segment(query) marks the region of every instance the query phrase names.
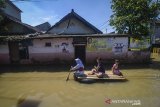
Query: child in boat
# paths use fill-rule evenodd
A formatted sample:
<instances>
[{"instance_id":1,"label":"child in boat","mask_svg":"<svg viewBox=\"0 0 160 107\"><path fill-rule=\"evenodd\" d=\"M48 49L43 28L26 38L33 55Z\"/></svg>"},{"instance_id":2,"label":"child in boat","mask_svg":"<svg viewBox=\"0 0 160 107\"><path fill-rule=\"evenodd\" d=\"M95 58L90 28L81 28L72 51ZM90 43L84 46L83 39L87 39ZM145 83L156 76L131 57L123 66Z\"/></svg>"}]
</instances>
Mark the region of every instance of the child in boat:
<instances>
[{"instance_id":1,"label":"child in boat","mask_svg":"<svg viewBox=\"0 0 160 107\"><path fill-rule=\"evenodd\" d=\"M85 76L84 71L84 66L82 62L79 58L77 58L75 59L76 63L76 66L70 68L72 69L69 70L74 71L75 71L75 75L78 76Z\"/></svg>"},{"instance_id":2,"label":"child in boat","mask_svg":"<svg viewBox=\"0 0 160 107\"><path fill-rule=\"evenodd\" d=\"M97 66L94 66L94 69L92 69L91 73L87 74L89 75L93 75L96 74L98 78L99 77L100 78L105 76L105 68L102 62L102 59L101 58L97 58Z\"/></svg>"},{"instance_id":3,"label":"child in boat","mask_svg":"<svg viewBox=\"0 0 160 107\"><path fill-rule=\"evenodd\" d=\"M123 75L120 71L118 65L119 65L119 61L117 60L115 60L115 63L112 67L112 72L114 75L123 76Z\"/></svg>"}]
</instances>

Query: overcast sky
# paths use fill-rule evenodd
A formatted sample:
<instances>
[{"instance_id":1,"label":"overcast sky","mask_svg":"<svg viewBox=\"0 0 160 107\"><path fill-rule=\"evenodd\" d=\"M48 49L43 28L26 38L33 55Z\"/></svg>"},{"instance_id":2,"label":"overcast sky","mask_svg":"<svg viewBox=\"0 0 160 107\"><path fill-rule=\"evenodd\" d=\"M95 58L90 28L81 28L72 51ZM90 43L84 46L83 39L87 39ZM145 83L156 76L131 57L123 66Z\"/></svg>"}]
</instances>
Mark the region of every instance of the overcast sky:
<instances>
[{"instance_id":1,"label":"overcast sky","mask_svg":"<svg viewBox=\"0 0 160 107\"><path fill-rule=\"evenodd\" d=\"M100 30L104 32L105 33L107 28L107 33L114 31L109 25L108 19L109 20L112 13L110 1L111 3L111 0L32 0L36 2L27 2L29 1L21 2L12 2L23 11L22 16L22 21L33 26L43 23L47 21L52 25L53 25L66 15L71 12L71 9L74 9L74 11L89 22Z\"/></svg>"}]
</instances>

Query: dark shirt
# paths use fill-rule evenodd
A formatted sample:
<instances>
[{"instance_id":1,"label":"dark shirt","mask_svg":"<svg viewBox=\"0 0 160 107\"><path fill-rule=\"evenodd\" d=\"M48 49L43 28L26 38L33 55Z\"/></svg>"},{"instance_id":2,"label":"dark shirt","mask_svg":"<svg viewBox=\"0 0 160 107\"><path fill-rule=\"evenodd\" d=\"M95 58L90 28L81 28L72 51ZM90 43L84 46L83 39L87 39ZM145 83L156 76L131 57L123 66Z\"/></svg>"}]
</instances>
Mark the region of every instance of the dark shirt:
<instances>
[{"instance_id":1,"label":"dark shirt","mask_svg":"<svg viewBox=\"0 0 160 107\"><path fill-rule=\"evenodd\" d=\"M97 71L103 73L105 73L105 69L103 64L102 63L98 63L97 69L98 67Z\"/></svg>"}]
</instances>

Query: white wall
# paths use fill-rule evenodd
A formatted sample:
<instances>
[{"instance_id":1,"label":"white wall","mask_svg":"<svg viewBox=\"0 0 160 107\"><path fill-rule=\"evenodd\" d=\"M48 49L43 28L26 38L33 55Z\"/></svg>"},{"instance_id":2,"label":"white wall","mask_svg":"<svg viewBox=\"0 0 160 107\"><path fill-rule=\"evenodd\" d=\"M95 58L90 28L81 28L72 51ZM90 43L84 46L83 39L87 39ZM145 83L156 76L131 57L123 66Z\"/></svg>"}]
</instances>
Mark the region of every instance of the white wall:
<instances>
[{"instance_id":1,"label":"white wall","mask_svg":"<svg viewBox=\"0 0 160 107\"><path fill-rule=\"evenodd\" d=\"M128 37L119 37L113 38L112 36L112 52L115 54L122 53L120 52L125 53L128 51ZM122 49L122 51L121 52L117 50L116 51L116 47L121 47Z\"/></svg>"},{"instance_id":2,"label":"white wall","mask_svg":"<svg viewBox=\"0 0 160 107\"><path fill-rule=\"evenodd\" d=\"M109 62L115 58L122 59L126 57L128 50L128 37L93 37L89 38L88 37L88 42L86 50L86 59L87 63L92 63L97 59L95 58L100 57L108 62ZM121 47L120 45L121 43Z\"/></svg>"},{"instance_id":3,"label":"white wall","mask_svg":"<svg viewBox=\"0 0 160 107\"><path fill-rule=\"evenodd\" d=\"M56 38L52 39L41 39L43 40L38 39L34 39L33 42L33 46L29 46L29 53L62 53L62 49L65 47L66 49L66 53L68 50L68 53L72 53L74 52L74 48L72 44L72 39L70 38L71 39L63 38ZM51 47L46 47L45 44L47 42L51 42ZM67 43L68 45L69 46L62 46L62 43Z\"/></svg>"},{"instance_id":4,"label":"white wall","mask_svg":"<svg viewBox=\"0 0 160 107\"><path fill-rule=\"evenodd\" d=\"M71 62L74 58L74 48L72 44L72 38L69 39L65 38L55 38L53 39L34 39L33 42L33 46L29 46L29 58L31 63L66 63ZM51 42L51 47L46 47L45 44L47 42ZM69 44L67 45L62 45L64 44ZM65 47L65 51L64 49Z\"/></svg>"}]
</instances>

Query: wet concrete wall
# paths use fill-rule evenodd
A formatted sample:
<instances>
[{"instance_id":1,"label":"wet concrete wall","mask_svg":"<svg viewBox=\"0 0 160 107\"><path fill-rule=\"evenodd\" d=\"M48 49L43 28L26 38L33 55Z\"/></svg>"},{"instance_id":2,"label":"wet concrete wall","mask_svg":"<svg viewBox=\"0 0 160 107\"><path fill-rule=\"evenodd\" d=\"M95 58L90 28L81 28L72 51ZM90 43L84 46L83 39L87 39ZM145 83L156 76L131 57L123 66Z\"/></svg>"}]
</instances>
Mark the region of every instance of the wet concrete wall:
<instances>
[{"instance_id":1,"label":"wet concrete wall","mask_svg":"<svg viewBox=\"0 0 160 107\"><path fill-rule=\"evenodd\" d=\"M85 55L86 55L86 64L93 64L95 61L97 57L101 57L104 61L106 63L113 63L115 59L118 59L124 63L142 63L149 62L150 60L150 51L131 51L128 49L129 45L128 43L129 39L128 37L88 37L87 40ZM32 45L29 45L28 48L29 58L27 59L20 59L19 64L72 64L75 57L75 47L73 43L73 38L71 37L69 38L60 38L40 39L33 39L32 41ZM0 64L10 64L10 62L8 44L4 44L6 45L0 45Z\"/></svg>"}]
</instances>

